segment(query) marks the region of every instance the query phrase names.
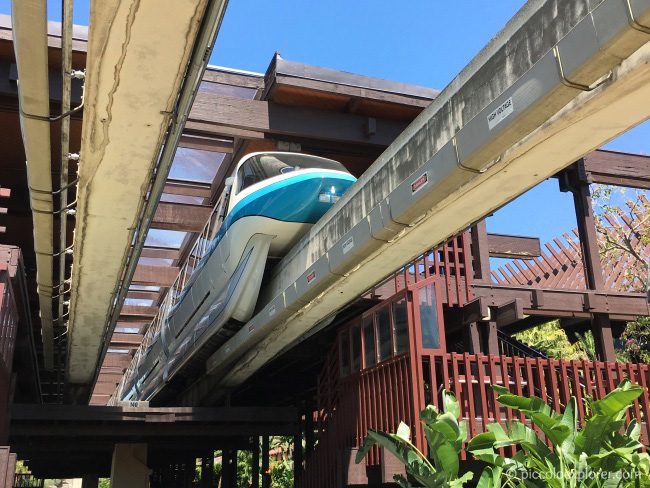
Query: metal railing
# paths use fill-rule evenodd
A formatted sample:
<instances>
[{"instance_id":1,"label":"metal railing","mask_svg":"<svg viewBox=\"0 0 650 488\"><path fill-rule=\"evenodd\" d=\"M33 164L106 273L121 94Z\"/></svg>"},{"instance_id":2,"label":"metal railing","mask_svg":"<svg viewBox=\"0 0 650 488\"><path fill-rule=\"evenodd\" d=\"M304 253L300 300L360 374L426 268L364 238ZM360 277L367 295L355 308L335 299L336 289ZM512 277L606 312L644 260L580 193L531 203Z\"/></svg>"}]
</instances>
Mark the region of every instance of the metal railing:
<instances>
[{"instance_id":1,"label":"metal railing","mask_svg":"<svg viewBox=\"0 0 650 488\"><path fill-rule=\"evenodd\" d=\"M162 326L171 312L183 299L191 283L192 278L201 265L201 260L213 251L215 246L215 239L225 218L230 192L230 186L226 186L219 199L213 208L202 230L197 236L191 249L180 268L177 277L163 298L157 313L147 329L142 341L116 389L109 401L108 405L116 405L121 399L124 388L131 378L138 364L160 332Z\"/></svg>"}]
</instances>

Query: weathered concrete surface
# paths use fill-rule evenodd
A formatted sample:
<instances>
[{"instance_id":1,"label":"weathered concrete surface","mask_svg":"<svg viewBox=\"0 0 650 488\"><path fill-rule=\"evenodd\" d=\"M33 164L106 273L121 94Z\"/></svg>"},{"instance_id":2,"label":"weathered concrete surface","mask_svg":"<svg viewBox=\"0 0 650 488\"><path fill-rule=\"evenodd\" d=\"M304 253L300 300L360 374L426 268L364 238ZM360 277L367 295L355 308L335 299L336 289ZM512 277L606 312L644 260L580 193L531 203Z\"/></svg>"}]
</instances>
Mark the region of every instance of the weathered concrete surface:
<instances>
[{"instance_id":1,"label":"weathered concrete surface","mask_svg":"<svg viewBox=\"0 0 650 488\"><path fill-rule=\"evenodd\" d=\"M37 278L43 347L44 366L48 369L53 368L53 336L52 295L52 286L53 218L51 214L53 207L52 195L46 193L52 190L50 135L51 123L24 114L46 117L50 117L50 100L48 75L47 28L46 16L47 10L46 2L39 0L14 0L12 21L15 51L19 78L19 102L23 113L21 117L21 127L27 162L27 173L30 187L41 192L30 192L30 203L33 210L34 236L34 246L36 254Z\"/></svg>"},{"instance_id":2,"label":"weathered concrete surface","mask_svg":"<svg viewBox=\"0 0 650 488\"><path fill-rule=\"evenodd\" d=\"M574 83L590 85L602 77L603 84L590 92L557 83L485 144L461 156L465 170L454 161L444 161L434 172L426 201L419 202L405 228L388 242L378 244L374 250L295 313L287 312L272 321L275 328L228 371L212 363L213 371L223 378L222 386L239 384L267 361L325 317L337 310L405 262L504 204L593 149L649 117L650 107L643 101L650 99L650 35L626 27L614 38L607 30L618 13L625 16L624 1L607 0L603 2L569 1L534 1L528 3L385 152L346 195L312 230L277 267L273 281L264 292L265 299L270 300L286 289L313 263L322 256L407 178L415 174L455 135L458 139L478 122L486 124L484 116L508 91L531 87L526 78L533 69L544 68L543 76L558 76L559 70L551 49L561 40L566 72ZM570 40L586 31L600 47L588 56L572 56ZM641 22L647 24L650 17L650 4L640 1ZM248 331L245 326L231 341L241 340ZM487 169L481 175L471 170Z\"/></svg>"},{"instance_id":3,"label":"weathered concrete surface","mask_svg":"<svg viewBox=\"0 0 650 488\"><path fill-rule=\"evenodd\" d=\"M83 124L70 315L70 331L67 379L70 383L89 383L93 377L114 292L123 269L124 263L170 118L205 9L207 0L104 0L91 4L84 117Z\"/></svg>"}]
</instances>

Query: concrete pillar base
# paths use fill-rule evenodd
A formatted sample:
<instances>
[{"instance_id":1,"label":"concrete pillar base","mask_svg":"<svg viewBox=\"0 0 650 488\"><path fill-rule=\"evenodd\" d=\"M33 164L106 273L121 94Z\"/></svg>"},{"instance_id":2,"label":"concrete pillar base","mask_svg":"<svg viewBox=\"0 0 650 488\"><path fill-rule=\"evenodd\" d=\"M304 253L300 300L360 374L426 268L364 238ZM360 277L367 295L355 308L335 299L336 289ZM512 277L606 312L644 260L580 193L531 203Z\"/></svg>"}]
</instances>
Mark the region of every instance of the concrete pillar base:
<instances>
[{"instance_id":1,"label":"concrete pillar base","mask_svg":"<svg viewBox=\"0 0 650 488\"><path fill-rule=\"evenodd\" d=\"M113 457L111 471L111 488L149 488L149 469L147 465L147 444L116 444L113 453Z\"/></svg>"}]
</instances>

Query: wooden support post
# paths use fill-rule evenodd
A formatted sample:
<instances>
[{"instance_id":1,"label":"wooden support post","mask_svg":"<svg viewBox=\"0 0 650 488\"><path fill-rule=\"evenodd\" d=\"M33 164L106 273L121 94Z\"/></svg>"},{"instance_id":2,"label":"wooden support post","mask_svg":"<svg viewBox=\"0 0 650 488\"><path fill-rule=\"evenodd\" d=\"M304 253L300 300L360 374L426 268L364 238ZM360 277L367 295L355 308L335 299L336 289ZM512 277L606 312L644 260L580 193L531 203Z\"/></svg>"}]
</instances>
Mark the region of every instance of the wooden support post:
<instances>
[{"instance_id":1,"label":"wooden support post","mask_svg":"<svg viewBox=\"0 0 650 488\"><path fill-rule=\"evenodd\" d=\"M470 353L474 354L482 352L481 347L481 343L479 329L477 322L471 322L466 326L465 331L465 350Z\"/></svg>"},{"instance_id":2,"label":"wooden support post","mask_svg":"<svg viewBox=\"0 0 650 488\"><path fill-rule=\"evenodd\" d=\"M229 449L222 449L222 459L221 478L219 484L220 488L234 488L231 482L230 466L231 460L231 455Z\"/></svg>"},{"instance_id":3,"label":"wooden support post","mask_svg":"<svg viewBox=\"0 0 650 488\"><path fill-rule=\"evenodd\" d=\"M498 339L497 330L497 323L493 321L488 322L481 322L482 327L482 352L488 355L499 355Z\"/></svg>"},{"instance_id":4,"label":"wooden support post","mask_svg":"<svg viewBox=\"0 0 650 488\"><path fill-rule=\"evenodd\" d=\"M575 210L584 268L585 281L588 289L600 291L604 290L604 281L599 251L596 228L589 186L584 166L584 161L580 160L565 171L560 179L560 190L565 191L571 191L573 195ZM591 326L595 341L597 354L602 361L616 361L610 320L608 314L594 314L591 321Z\"/></svg>"},{"instance_id":5,"label":"wooden support post","mask_svg":"<svg viewBox=\"0 0 650 488\"><path fill-rule=\"evenodd\" d=\"M303 465L302 435L298 434L293 437L293 445L294 483L296 487L299 483L302 475Z\"/></svg>"},{"instance_id":6,"label":"wooden support post","mask_svg":"<svg viewBox=\"0 0 650 488\"><path fill-rule=\"evenodd\" d=\"M262 488L271 488L271 476L269 470L269 459L270 441L268 435L264 435L262 438Z\"/></svg>"},{"instance_id":7,"label":"wooden support post","mask_svg":"<svg viewBox=\"0 0 650 488\"><path fill-rule=\"evenodd\" d=\"M491 282L490 272L489 251L488 237L485 220L481 220L474 225L471 229L471 250L474 266L474 281Z\"/></svg>"},{"instance_id":8,"label":"wooden support post","mask_svg":"<svg viewBox=\"0 0 650 488\"><path fill-rule=\"evenodd\" d=\"M253 447L252 456L252 483L251 488L260 488L260 439L258 435L253 438L253 442L252 449Z\"/></svg>"},{"instance_id":9,"label":"wooden support post","mask_svg":"<svg viewBox=\"0 0 650 488\"><path fill-rule=\"evenodd\" d=\"M205 456L201 458L201 488L212 488L214 484L214 452L210 452Z\"/></svg>"},{"instance_id":10,"label":"wooden support post","mask_svg":"<svg viewBox=\"0 0 650 488\"><path fill-rule=\"evenodd\" d=\"M604 361L608 361L612 362L616 361L616 355L614 347L614 342L611 327L611 322L608 314L595 313L597 314L593 314L592 323L592 332L594 336L595 347L600 359Z\"/></svg>"},{"instance_id":11,"label":"wooden support post","mask_svg":"<svg viewBox=\"0 0 650 488\"><path fill-rule=\"evenodd\" d=\"M82 481L82 488L97 488L99 483L99 476L95 474L89 474L91 475L87 475L83 476Z\"/></svg>"},{"instance_id":12,"label":"wooden support post","mask_svg":"<svg viewBox=\"0 0 650 488\"><path fill-rule=\"evenodd\" d=\"M315 442L314 423L313 419L314 415L314 409L313 402L311 399L306 402L305 417L305 461L309 461L310 458L314 450Z\"/></svg>"}]
</instances>

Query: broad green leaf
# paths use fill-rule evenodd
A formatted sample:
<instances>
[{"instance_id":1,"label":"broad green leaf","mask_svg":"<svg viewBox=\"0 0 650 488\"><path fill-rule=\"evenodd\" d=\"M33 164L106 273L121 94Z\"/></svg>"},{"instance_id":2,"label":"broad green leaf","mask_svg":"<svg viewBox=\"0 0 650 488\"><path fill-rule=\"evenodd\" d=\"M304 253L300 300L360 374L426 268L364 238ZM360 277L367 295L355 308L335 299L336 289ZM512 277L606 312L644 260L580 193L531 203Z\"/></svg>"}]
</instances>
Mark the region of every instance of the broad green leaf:
<instances>
[{"instance_id":1,"label":"broad green leaf","mask_svg":"<svg viewBox=\"0 0 650 488\"><path fill-rule=\"evenodd\" d=\"M474 475L474 473L470 471L468 471L459 478L452 480L448 482L448 486L451 488L459 488L464 486L467 482L472 480Z\"/></svg>"},{"instance_id":2,"label":"broad green leaf","mask_svg":"<svg viewBox=\"0 0 650 488\"><path fill-rule=\"evenodd\" d=\"M429 425L434 430L439 432L444 435L447 440L451 442L458 440L460 436L460 431L458 423L456 418L451 413L447 412L438 417L437 421Z\"/></svg>"},{"instance_id":3,"label":"broad green leaf","mask_svg":"<svg viewBox=\"0 0 650 488\"><path fill-rule=\"evenodd\" d=\"M625 435L631 439L637 441L640 439L641 427L639 423L634 419L633 419L628 426L626 430Z\"/></svg>"},{"instance_id":4,"label":"broad green leaf","mask_svg":"<svg viewBox=\"0 0 650 488\"><path fill-rule=\"evenodd\" d=\"M561 424L560 419L552 417L542 412L523 410L523 413L535 423L553 443L555 445L560 445L569 435L570 431L568 427Z\"/></svg>"},{"instance_id":5,"label":"broad green leaf","mask_svg":"<svg viewBox=\"0 0 650 488\"><path fill-rule=\"evenodd\" d=\"M444 443L438 447L435 455L440 461L443 470L450 479L458 477L459 465L459 458L458 454L454 448L450 443Z\"/></svg>"},{"instance_id":6,"label":"broad green leaf","mask_svg":"<svg viewBox=\"0 0 650 488\"><path fill-rule=\"evenodd\" d=\"M443 397L444 411L453 415L455 419L460 418L461 414L460 410L460 406L454 394L445 390L442 395Z\"/></svg>"},{"instance_id":7,"label":"broad green leaf","mask_svg":"<svg viewBox=\"0 0 650 488\"><path fill-rule=\"evenodd\" d=\"M572 396L569 401L561 417L560 424L567 427L569 429L569 433L566 438L562 441L560 445L562 452L568 455L573 455L575 448L575 438L578 427L577 408L577 403L576 398Z\"/></svg>"},{"instance_id":8,"label":"broad green leaf","mask_svg":"<svg viewBox=\"0 0 650 488\"><path fill-rule=\"evenodd\" d=\"M394 474L393 478L397 485L401 488L412 488L412 486L403 475L399 474Z\"/></svg>"},{"instance_id":9,"label":"broad green leaf","mask_svg":"<svg viewBox=\"0 0 650 488\"><path fill-rule=\"evenodd\" d=\"M517 410L527 411L543 413L550 417L553 413L551 407L544 402L541 398L535 396L529 397L525 397L512 394L501 394L497 399L501 404Z\"/></svg>"},{"instance_id":10,"label":"broad green leaf","mask_svg":"<svg viewBox=\"0 0 650 488\"><path fill-rule=\"evenodd\" d=\"M643 387L636 385L632 385L628 380L624 380L617 388L606 395L603 399L593 402L592 406L596 414L608 416L614 416L619 414L631 406L632 402L638 398L643 392Z\"/></svg>"},{"instance_id":11,"label":"broad green leaf","mask_svg":"<svg viewBox=\"0 0 650 488\"><path fill-rule=\"evenodd\" d=\"M411 432L409 426L403 422L400 422L397 431L395 435L400 438L407 441L410 441L411 437Z\"/></svg>"},{"instance_id":12,"label":"broad green leaf","mask_svg":"<svg viewBox=\"0 0 650 488\"><path fill-rule=\"evenodd\" d=\"M394 476L393 474L393 479L397 485L401 488L413 488L413 485L410 483L408 481L405 477L400 474L395 474Z\"/></svg>"},{"instance_id":13,"label":"broad green leaf","mask_svg":"<svg viewBox=\"0 0 650 488\"><path fill-rule=\"evenodd\" d=\"M430 423L436 420L439 414L437 408L433 405L428 405L425 409L421 411L420 416L421 421L425 423Z\"/></svg>"},{"instance_id":14,"label":"broad green leaf","mask_svg":"<svg viewBox=\"0 0 650 488\"><path fill-rule=\"evenodd\" d=\"M501 488L502 468L498 467L489 467L484 468L476 488Z\"/></svg>"}]
</instances>

